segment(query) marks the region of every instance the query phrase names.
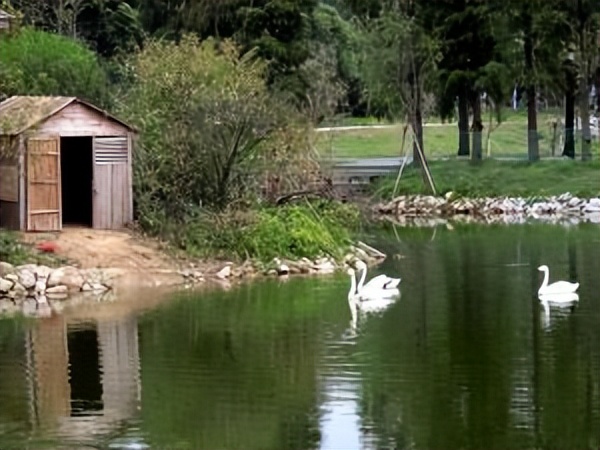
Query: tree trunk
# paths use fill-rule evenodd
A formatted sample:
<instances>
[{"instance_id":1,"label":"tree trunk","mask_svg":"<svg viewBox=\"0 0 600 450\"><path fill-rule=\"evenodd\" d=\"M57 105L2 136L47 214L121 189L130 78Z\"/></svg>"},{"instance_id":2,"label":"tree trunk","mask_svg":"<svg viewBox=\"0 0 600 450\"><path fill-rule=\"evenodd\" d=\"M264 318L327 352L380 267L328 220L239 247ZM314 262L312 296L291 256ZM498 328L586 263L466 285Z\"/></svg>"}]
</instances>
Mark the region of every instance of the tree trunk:
<instances>
[{"instance_id":1,"label":"tree trunk","mask_svg":"<svg viewBox=\"0 0 600 450\"><path fill-rule=\"evenodd\" d=\"M418 162L419 166L423 166L424 152L423 129L422 119L422 115L420 107L417 107L413 123L413 130L415 134L416 138L413 144L413 156L414 160ZM423 154L423 158L419 152L419 148Z\"/></svg>"},{"instance_id":2,"label":"tree trunk","mask_svg":"<svg viewBox=\"0 0 600 450\"><path fill-rule=\"evenodd\" d=\"M528 112L528 157L529 161L535 161L539 160L539 143L537 127L536 91L536 85L532 84L527 88L528 104L527 102Z\"/></svg>"},{"instance_id":3,"label":"tree trunk","mask_svg":"<svg viewBox=\"0 0 600 450\"><path fill-rule=\"evenodd\" d=\"M562 155L571 158L575 158L575 142L574 138L575 122L575 82L574 75L571 68L569 68L567 74L567 89L565 93L565 136L564 147Z\"/></svg>"},{"instance_id":4,"label":"tree trunk","mask_svg":"<svg viewBox=\"0 0 600 450\"><path fill-rule=\"evenodd\" d=\"M581 27L579 31L579 49L581 57L581 69L579 87L579 104L582 134L581 135L581 155L582 161L587 161L592 159L591 150L591 136L589 106L589 87L588 78L590 74L588 63L588 54L586 42L586 33L584 25L588 18L583 15L582 10L582 4L580 0L578 2L578 10Z\"/></svg>"},{"instance_id":5,"label":"tree trunk","mask_svg":"<svg viewBox=\"0 0 600 450\"><path fill-rule=\"evenodd\" d=\"M482 135L483 125L482 121L481 100L480 93L476 90L473 94L472 99L473 121L471 129L472 133L472 148L471 161L482 161Z\"/></svg>"},{"instance_id":6,"label":"tree trunk","mask_svg":"<svg viewBox=\"0 0 600 450\"><path fill-rule=\"evenodd\" d=\"M581 79L579 93L579 104L582 134L581 135L581 158L584 162L592 159L591 148L591 132L590 125L589 102L588 94L589 92L587 78L584 73Z\"/></svg>"},{"instance_id":7,"label":"tree trunk","mask_svg":"<svg viewBox=\"0 0 600 450\"><path fill-rule=\"evenodd\" d=\"M458 119L459 141L458 156L469 156L470 152L469 133L468 99L465 90L458 95Z\"/></svg>"},{"instance_id":8,"label":"tree trunk","mask_svg":"<svg viewBox=\"0 0 600 450\"><path fill-rule=\"evenodd\" d=\"M534 53L533 30L533 20L531 13L527 12L525 16L524 37L525 68L528 79L526 86L528 117L528 157L529 161L535 161L539 160L539 147L537 127L536 89L535 82L533 78L534 72Z\"/></svg>"},{"instance_id":9,"label":"tree trunk","mask_svg":"<svg viewBox=\"0 0 600 450\"><path fill-rule=\"evenodd\" d=\"M596 99L595 97L596 103L595 108L597 113L600 112L600 67L597 67L594 79L596 95Z\"/></svg>"}]
</instances>

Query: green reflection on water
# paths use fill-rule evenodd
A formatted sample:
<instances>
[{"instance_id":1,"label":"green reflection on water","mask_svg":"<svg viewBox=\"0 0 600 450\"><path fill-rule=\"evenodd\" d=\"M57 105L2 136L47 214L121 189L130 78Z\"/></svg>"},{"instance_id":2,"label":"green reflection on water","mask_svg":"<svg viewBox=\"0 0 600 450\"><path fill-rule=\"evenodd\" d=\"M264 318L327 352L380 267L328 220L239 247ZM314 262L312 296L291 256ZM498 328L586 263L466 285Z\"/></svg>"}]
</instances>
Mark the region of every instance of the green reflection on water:
<instances>
[{"instance_id":1,"label":"green reflection on water","mask_svg":"<svg viewBox=\"0 0 600 450\"><path fill-rule=\"evenodd\" d=\"M158 308L126 320L116 319L94 325L98 338L102 392L114 392L130 399L139 395L137 408L123 408L119 420L96 425L96 434L77 432L81 422L68 422L66 427L40 427L31 411L46 411L46 423L59 414L47 401L42 405L28 386L26 372L31 366L25 349L30 335L46 346L44 361L59 361L61 341L84 352L77 334L61 323L0 321L0 430L0 448L24 446L56 447L57 442L106 446L117 441L144 442L154 448L261 449L318 448L324 444L324 405L343 394L333 392L337 381L355 392L346 398L347 414L356 414L357 430L327 430L328 442L335 444L345 435L361 434L364 448L468 449L599 448L600 436L600 227L587 225L569 228L539 225L506 227L457 226L453 229L386 229L370 236L368 240L391 255L377 271L402 276L402 299L381 315L361 319L355 335L348 332L350 313L345 299L349 282L346 276L261 282L224 292L180 295ZM580 281L580 303L572 310L553 310L547 322L535 294L542 280L537 265L549 264L552 278ZM68 384L66 369L48 371L35 389ZM107 405L119 406L118 398L102 398L105 416ZM71 376L87 377L87 371L76 371ZM88 380L71 380L83 387Z\"/></svg>"},{"instance_id":2,"label":"green reflection on water","mask_svg":"<svg viewBox=\"0 0 600 450\"><path fill-rule=\"evenodd\" d=\"M404 302L402 314L372 324L377 328L366 334L362 343L369 360L364 369L363 412L376 426L382 442L391 439L401 447L434 448L597 448L600 441L600 296L600 236L598 227L588 226L566 229L547 226L519 227L458 227L454 230L403 230L400 242L390 245L393 229L383 239L390 250L402 253L407 257L387 267L404 267L403 296L412 300ZM542 263L550 265L552 279L572 279L581 281L580 304L574 312L552 312L550 327L543 329L540 306L534 296L541 281L537 266Z\"/></svg>"},{"instance_id":3,"label":"green reflection on water","mask_svg":"<svg viewBox=\"0 0 600 450\"><path fill-rule=\"evenodd\" d=\"M199 298L185 299L147 316L140 326L143 386L152 386L143 390L143 421L152 442L158 446L187 443L190 448L212 448L279 449L284 444L294 448L314 448L318 441L318 391L316 368L322 355L323 323L336 320L339 314L347 314L345 302L327 302L337 293L337 289L319 289L319 280L292 280L284 285L274 282L243 287L234 293L218 293ZM162 370L154 370L158 364Z\"/></svg>"}]
</instances>

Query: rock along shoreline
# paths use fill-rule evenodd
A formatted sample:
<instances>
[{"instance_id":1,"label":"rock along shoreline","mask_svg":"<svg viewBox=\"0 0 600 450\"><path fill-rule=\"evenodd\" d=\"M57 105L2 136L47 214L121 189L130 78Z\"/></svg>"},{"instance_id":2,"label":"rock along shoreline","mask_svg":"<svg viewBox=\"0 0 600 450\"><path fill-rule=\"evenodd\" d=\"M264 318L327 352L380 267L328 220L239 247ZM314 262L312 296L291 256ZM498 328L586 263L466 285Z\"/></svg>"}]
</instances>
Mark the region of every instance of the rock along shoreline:
<instances>
[{"instance_id":1,"label":"rock along shoreline","mask_svg":"<svg viewBox=\"0 0 600 450\"><path fill-rule=\"evenodd\" d=\"M456 197L451 192L442 197L422 195L399 196L390 201L376 204L372 210L376 218L390 221L400 224L423 226L432 226L453 221L460 221L470 223L498 223L515 224L533 221L541 221L553 223L569 223L573 224L583 222L600 223L600 198L595 197L587 199L574 196L569 193L545 198L537 197L528 198L516 197L491 197L474 198Z\"/></svg>"},{"instance_id":2,"label":"rock along shoreline","mask_svg":"<svg viewBox=\"0 0 600 450\"><path fill-rule=\"evenodd\" d=\"M276 258L268 264L261 264L252 261L236 264L229 262L216 265L211 269L199 270L192 262L187 269L157 270L146 272L134 272L118 268L80 268L73 266L65 266L54 268L43 265L27 264L16 266L0 260L0 316L21 313L28 316L44 317L62 309L67 302L75 304L80 303L115 301L121 287L134 288L180 287L189 288L205 282L214 282L227 288L237 281L259 277L274 276L284 278L294 275L320 275L331 274L341 269L350 261L359 259L372 264L385 259L386 255L359 241L355 246L351 247L341 262L329 257L314 259L303 258L294 261Z\"/></svg>"}]
</instances>

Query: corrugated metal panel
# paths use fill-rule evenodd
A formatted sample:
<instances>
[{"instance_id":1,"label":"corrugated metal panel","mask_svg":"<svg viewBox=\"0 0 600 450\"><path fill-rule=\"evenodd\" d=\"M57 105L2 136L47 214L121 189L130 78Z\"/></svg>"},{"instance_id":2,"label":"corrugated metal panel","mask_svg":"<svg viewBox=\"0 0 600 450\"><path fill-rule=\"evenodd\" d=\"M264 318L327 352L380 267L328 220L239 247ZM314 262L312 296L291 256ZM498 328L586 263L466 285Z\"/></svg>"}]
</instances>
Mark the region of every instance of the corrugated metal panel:
<instances>
[{"instance_id":1,"label":"corrugated metal panel","mask_svg":"<svg viewBox=\"0 0 600 450\"><path fill-rule=\"evenodd\" d=\"M127 164L128 160L128 142L127 137L96 137L94 140L94 146L95 164L101 165L112 164Z\"/></svg>"}]
</instances>

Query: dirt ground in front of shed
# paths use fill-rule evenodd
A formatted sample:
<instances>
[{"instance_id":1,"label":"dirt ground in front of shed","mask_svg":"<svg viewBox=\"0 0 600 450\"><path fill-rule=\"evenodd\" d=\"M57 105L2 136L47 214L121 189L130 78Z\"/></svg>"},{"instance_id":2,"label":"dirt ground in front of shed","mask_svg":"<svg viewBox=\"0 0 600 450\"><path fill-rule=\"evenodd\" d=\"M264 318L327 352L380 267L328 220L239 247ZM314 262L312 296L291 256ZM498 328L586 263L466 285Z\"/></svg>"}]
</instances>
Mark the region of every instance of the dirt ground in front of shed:
<instances>
[{"instance_id":1,"label":"dirt ground in front of shed","mask_svg":"<svg viewBox=\"0 0 600 450\"><path fill-rule=\"evenodd\" d=\"M215 274L225 266L226 262L214 260L192 260L183 257L179 258L167 250L165 245L154 239L142 236L132 230L98 230L82 227L67 226L60 232L22 233L23 242L35 245L45 242L55 245L54 253L57 259L66 261L60 265L72 265L83 269L92 268L120 269L123 275L119 279L119 286L123 288L135 287L135 288L167 286L182 284L182 271L200 273L213 279Z\"/></svg>"},{"instance_id":2,"label":"dirt ground in front of shed","mask_svg":"<svg viewBox=\"0 0 600 450\"><path fill-rule=\"evenodd\" d=\"M160 243L152 239L140 237L131 231L97 230L81 227L65 227L61 232L51 233L24 233L24 240L29 243L36 244L44 241L51 242L56 244L55 254L82 268L117 268L132 271L150 272L156 270L177 270L183 263L168 254L161 247Z\"/></svg>"}]
</instances>

